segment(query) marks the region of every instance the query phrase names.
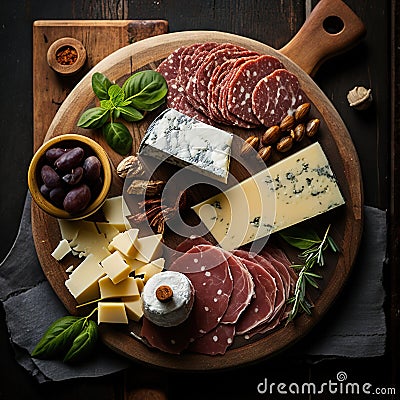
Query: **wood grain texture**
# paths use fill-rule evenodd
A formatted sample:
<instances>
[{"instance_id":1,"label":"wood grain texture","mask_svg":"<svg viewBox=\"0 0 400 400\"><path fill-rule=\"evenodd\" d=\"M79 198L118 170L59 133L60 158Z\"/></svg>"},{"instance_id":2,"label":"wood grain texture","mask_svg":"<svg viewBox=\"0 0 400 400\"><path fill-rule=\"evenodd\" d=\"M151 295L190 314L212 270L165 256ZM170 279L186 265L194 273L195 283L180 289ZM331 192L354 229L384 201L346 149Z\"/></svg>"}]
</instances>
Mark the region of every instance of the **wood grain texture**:
<instances>
[{"instance_id":1,"label":"wood grain texture","mask_svg":"<svg viewBox=\"0 0 400 400\"><path fill-rule=\"evenodd\" d=\"M178 358L151 350L129 336L129 330L119 329L108 325L102 326L101 333L104 342L114 350L133 358L153 365L182 370L203 370L218 369L246 364L266 357L282 350L305 335L325 313L345 282L355 258L361 237L363 205L361 176L357 156L349 135L337 112L308 75L289 59L270 47L253 40L239 36L220 32L198 31L189 31L160 36L147 39L117 51L96 65L96 71L102 72L112 80L119 82L137 69L153 67L177 48L191 43L208 41L229 42L266 54L270 54L281 59L286 68L297 75L304 90L322 119L324 128L321 133L320 140L337 174L342 190L347 202L345 208L335 216L336 223L334 228L336 239L343 250L337 261L336 269L332 266L330 278L326 277L326 287L316 301L312 318L304 315L297 319L295 324L291 324L260 339L230 350L221 358L204 356L196 354L184 354ZM66 274L59 264L51 261L50 251L57 243L59 236L55 221L34 207L33 212L33 231L39 259L46 275L56 292L71 313L75 313L75 302L69 294L64 285ZM91 86L91 73L89 72L67 98L60 108L49 129L45 139L71 131L87 135L107 146L96 132L79 129L75 125L83 110L94 105L94 96ZM134 142L137 148L150 120L145 120L133 128ZM122 158L111 151L110 157L115 166ZM114 185L117 193L121 190L120 181L115 181ZM240 135L247 135L247 132L234 131ZM69 258L65 263L72 263Z\"/></svg>"},{"instance_id":2,"label":"wood grain texture","mask_svg":"<svg viewBox=\"0 0 400 400\"><path fill-rule=\"evenodd\" d=\"M71 90L88 71L106 56L116 50L133 42L139 41L145 38L167 32L168 26L166 21L129 20L123 21L95 21L85 20L77 21L73 20L63 21L35 21L33 29L33 104L35 111L33 123L34 151L41 145L52 120L58 109ZM83 68L75 75L71 77L65 77L58 74L48 66L46 56L48 49L54 41L63 37L72 37L81 41L87 52L87 61ZM102 37L108 39L98 40Z\"/></svg>"}]
</instances>

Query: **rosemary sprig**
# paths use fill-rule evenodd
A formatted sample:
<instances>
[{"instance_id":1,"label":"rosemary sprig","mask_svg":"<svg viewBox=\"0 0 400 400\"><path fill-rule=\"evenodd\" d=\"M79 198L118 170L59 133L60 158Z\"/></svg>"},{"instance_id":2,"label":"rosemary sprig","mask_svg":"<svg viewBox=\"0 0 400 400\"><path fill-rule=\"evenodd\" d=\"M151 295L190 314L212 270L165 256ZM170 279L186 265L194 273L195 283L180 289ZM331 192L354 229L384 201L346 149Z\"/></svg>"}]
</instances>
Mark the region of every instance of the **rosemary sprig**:
<instances>
[{"instance_id":1,"label":"rosemary sprig","mask_svg":"<svg viewBox=\"0 0 400 400\"><path fill-rule=\"evenodd\" d=\"M328 247L334 252L338 252L338 248L331 236L329 234L330 224L321 240L314 231L308 231L304 234L302 239L298 227L295 232L286 231L280 236L285 240L296 247L303 250L299 255L300 259L305 261L301 264L292 265L292 268L298 271L298 278L295 287L294 295L287 302L293 305L291 310L288 316L287 323L291 322L301 311L311 315L312 304L307 299L306 293L308 284L318 289L317 279L322 279L322 276L311 271L316 265L321 267L325 265L324 252Z\"/></svg>"}]
</instances>

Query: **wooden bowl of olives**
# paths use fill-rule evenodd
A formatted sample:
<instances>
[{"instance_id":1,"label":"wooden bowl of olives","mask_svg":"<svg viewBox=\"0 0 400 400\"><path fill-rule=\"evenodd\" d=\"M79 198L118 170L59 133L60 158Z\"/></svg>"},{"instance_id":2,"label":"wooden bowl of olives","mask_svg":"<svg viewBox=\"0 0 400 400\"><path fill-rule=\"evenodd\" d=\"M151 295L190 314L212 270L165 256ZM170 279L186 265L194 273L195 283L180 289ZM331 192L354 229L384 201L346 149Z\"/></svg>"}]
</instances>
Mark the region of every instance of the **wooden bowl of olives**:
<instances>
[{"instance_id":1,"label":"wooden bowl of olives","mask_svg":"<svg viewBox=\"0 0 400 400\"><path fill-rule=\"evenodd\" d=\"M57 218L74 220L86 218L96 212L103 204L106 199L111 186L112 176L110 161L106 152L98 143L87 137L76 134L65 134L53 138L45 142L37 151L32 158L28 172L28 184L32 197L39 207L47 213Z\"/></svg>"}]
</instances>

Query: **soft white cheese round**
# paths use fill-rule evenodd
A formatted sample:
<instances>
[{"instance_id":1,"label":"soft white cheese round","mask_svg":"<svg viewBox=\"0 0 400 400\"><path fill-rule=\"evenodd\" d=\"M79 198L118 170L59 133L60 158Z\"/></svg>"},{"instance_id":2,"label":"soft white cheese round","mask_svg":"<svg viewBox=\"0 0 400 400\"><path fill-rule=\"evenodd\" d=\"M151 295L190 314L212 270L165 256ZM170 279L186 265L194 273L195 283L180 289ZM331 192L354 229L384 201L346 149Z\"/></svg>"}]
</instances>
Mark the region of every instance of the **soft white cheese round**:
<instances>
[{"instance_id":1,"label":"soft white cheese round","mask_svg":"<svg viewBox=\"0 0 400 400\"><path fill-rule=\"evenodd\" d=\"M194 289L189 279L183 273L172 271L165 271L152 276L147 282L142 293L142 306L145 317L152 322L157 325L165 327L170 327L178 325L185 321L189 315L193 305L194 299ZM161 286L167 286L171 288L173 293L171 298L167 301L163 302L157 298L156 291Z\"/></svg>"}]
</instances>

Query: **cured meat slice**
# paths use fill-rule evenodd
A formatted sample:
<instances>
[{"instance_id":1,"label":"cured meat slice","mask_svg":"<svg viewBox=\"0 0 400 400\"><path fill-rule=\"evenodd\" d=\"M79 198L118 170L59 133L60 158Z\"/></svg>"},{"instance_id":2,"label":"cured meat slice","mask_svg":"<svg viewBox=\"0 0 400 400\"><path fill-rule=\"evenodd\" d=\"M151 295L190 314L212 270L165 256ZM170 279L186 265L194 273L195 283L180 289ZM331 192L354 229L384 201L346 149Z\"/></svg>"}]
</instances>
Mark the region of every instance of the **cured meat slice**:
<instances>
[{"instance_id":1,"label":"cured meat slice","mask_svg":"<svg viewBox=\"0 0 400 400\"><path fill-rule=\"evenodd\" d=\"M258 82L252 94L252 109L255 115L260 122L267 127L279 124L285 116L292 115L298 106L308 101L306 96L300 87L300 84L296 76L284 69L278 69Z\"/></svg>"},{"instance_id":2,"label":"cured meat slice","mask_svg":"<svg viewBox=\"0 0 400 400\"><path fill-rule=\"evenodd\" d=\"M159 73L163 75L167 82L178 77L180 67L181 55L186 48L185 46L182 46L169 55L158 67L157 70Z\"/></svg>"},{"instance_id":3,"label":"cured meat slice","mask_svg":"<svg viewBox=\"0 0 400 400\"><path fill-rule=\"evenodd\" d=\"M189 345L189 350L202 354L213 355L219 354L224 355L228 347L232 344L235 334L235 325L230 325L220 324L211 331L197 339Z\"/></svg>"},{"instance_id":4,"label":"cured meat slice","mask_svg":"<svg viewBox=\"0 0 400 400\"><path fill-rule=\"evenodd\" d=\"M171 327L162 327L154 324L146 318L143 318L143 322L141 330L141 335L147 342L150 346L165 352L175 354L179 354L183 351L188 348L189 344L195 339L191 315L184 323L177 326Z\"/></svg>"},{"instance_id":5,"label":"cured meat slice","mask_svg":"<svg viewBox=\"0 0 400 400\"><path fill-rule=\"evenodd\" d=\"M255 286L255 293L250 303L239 319L236 325L236 331L238 335L242 335L269 320L274 311L274 307L277 289L274 278L261 266L251 261L239 257L239 258L247 268L252 275Z\"/></svg>"},{"instance_id":6,"label":"cured meat slice","mask_svg":"<svg viewBox=\"0 0 400 400\"><path fill-rule=\"evenodd\" d=\"M242 250L235 250L234 254L238 256L257 263L261 266L274 278L277 288L275 301L274 306L274 310L270 317L270 321L274 318L284 305L287 299L286 292L286 287L283 283L280 273L276 270L273 264L268 260L254 253L252 253Z\"/></svg>"},{"instance_id":7,"label":"cured meat slice","mask_svg":"<svg viewBox=\"0 0 400 400\"><path fill-rule=\"evenodd\" d=\"M233 288L233 282L228 263L226 258L222 250L212 245L200 245L194 247L171 264L169 270L176 271L183 273L190 279L195 290L195 298L191 316L192 323L194 327L195 333L200 333L205 334L217 326L220 322L227 309L229 301Z\"/></svg>"},{"instance_id":8,"label":"cured meat slice","mask_svg":"<svg viewBox=\"0 0 400 400\"><path fill-rule=\"evenodd\" d=\"M288 299L290 294L292 284L292 280L293 280L289 272L289 269L280 261L267 251L262 251L259 256L270 262L279 273L281 277L284 284L285 289L285 293L286 299Z\"/></svg>"},{"instance_id":9,"label":"cured meat slice","mask_svg":"<svg viewBox=\"0 0 400 400\"><path fill-rule=\"evenodd\" d=\"M176 78L174 78L168 81L167 80L168 86L168 90L166 102L167 106L170 108L178 109L181 101L184 96L184 90L181 86L179 82Z\"/></svg>"},{"instance_id":10,"label":"cured meat slice","mask_svg":"<svg viewBox=\"0 0 400 400\"><path fill-rule=\"evenodd\" d=\"M233 289L227 309L220 323L231 324L235 324L238 320L240 316L250 303L251 299L254 294L254 283L251 275L247 269L236 256L226 252L229 266L233 280Z\"/></svg>"},{"instance_id":11,"label":"cured meat slice","mask_svg":"<svg viewBox=\"0 0 400 400\"><path fill-rule=\"evenodd\" d=\"M194 78L196 87L196 91L200 103L202 103L204 107L208 107L207 101L208 95L207 97L208 86L213 72L216 66L223 64L226 61L230 59L235 59L247 56L259 54L240 47L227 44L216 47L216 48L211 51L201 64Z\"/></svg>"},{"instance_id":12,"label":"cured meat slice","mask_svg":"<svg viewBox=\"0 0 400 400\"><path fill-rule=\"evenodd\" d=\"M252 108L252 94L255 87L261 79L273 72L274 70L284 68L283 64L276 58L268 55L264 55L255 59L244 62L236 71L229 83L228 91L227 106L229 111L236 116L245 121L254 124L259 124L259 121L254 114Z\"/></svg>"},{"instance_id":13,"label":"cured meat slice","mask_svg":"<svg viewBox=\"0 0 400 400\"><path fill-rule=\"evenodd\" d=\"M183 241L176 247L176 251L179 252L184 253L188 251L195 246L202 245L212 245L211 242L210 242L202 237L198 236L191 236Z\"/></svg>"}]
</instances>

